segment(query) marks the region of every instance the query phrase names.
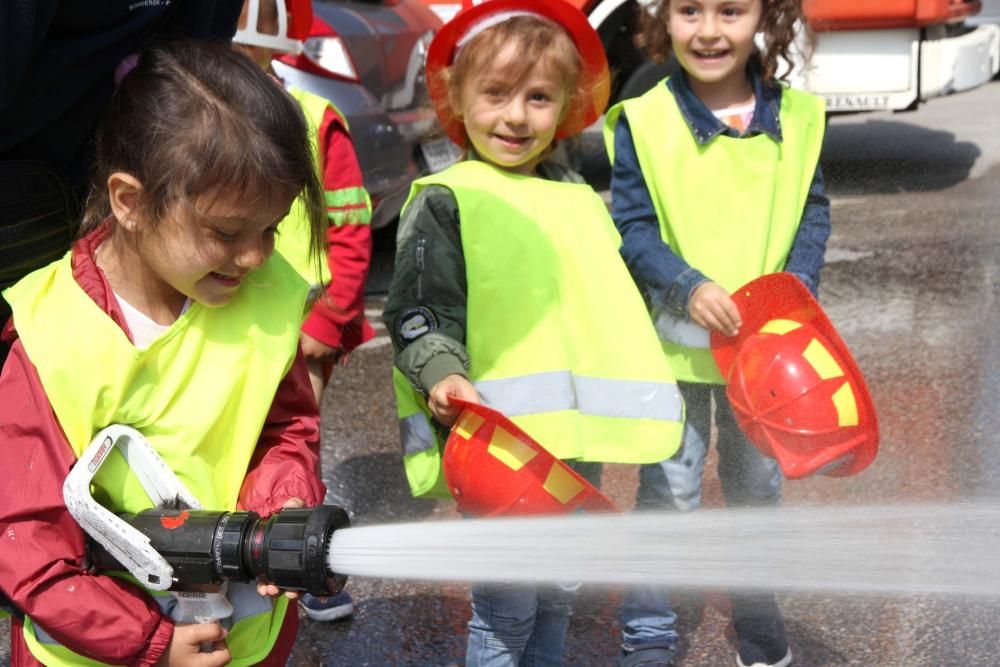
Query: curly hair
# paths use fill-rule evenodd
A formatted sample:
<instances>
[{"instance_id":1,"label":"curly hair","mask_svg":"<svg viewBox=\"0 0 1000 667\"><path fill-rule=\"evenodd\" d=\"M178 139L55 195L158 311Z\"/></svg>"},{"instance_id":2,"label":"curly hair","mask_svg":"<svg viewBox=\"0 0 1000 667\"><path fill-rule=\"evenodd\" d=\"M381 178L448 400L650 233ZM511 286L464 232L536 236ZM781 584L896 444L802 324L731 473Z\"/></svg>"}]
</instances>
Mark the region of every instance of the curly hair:
<instances>
[{"instance_id":1,"label":"curly hair","mask_svg":"<svg viewBox=\"0 0 1000 667\"><path fill-rule=\"evenodd\" d=\"M802 0L760 0L762 4L762 14L759 30L764 36L764 50L755 49L752 58L756 63L765 83L772 84L777 80L784 80L791 72L791 48L796 36L796 24L801 23L805 30L806 46L811 46L812 36L802 8ZM672 46L666 20L671 0L655 0L641 11L639 30L635 37L635 43L647 56L657 62L665 62L672 53ZM778 70L781 59L785 62L786 70L779 74Z\"/></svg>"}]
</instances>

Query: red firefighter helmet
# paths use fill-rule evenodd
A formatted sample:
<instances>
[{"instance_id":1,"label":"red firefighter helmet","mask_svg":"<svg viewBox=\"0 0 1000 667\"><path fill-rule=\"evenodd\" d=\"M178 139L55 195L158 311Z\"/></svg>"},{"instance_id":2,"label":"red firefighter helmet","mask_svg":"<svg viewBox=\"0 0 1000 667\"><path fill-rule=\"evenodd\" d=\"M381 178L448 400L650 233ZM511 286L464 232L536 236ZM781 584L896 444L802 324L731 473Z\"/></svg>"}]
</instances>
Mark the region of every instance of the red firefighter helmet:
<instances>
[{"instance_id":1,"label":"red firefighter helmet","mask_svg":"<svg viewBox=\"0 0 1000 667\"><path fill-rule=\"evenodd\" d=\"M868 466L877 454L878 428L875 410L861 373L840 336L807 288L790 273L775 273L755 279L732 295L743 319L740 333L732 338L713 331L711 335L712 353L727 384L727 393L737 421L748 439L767 455L777 459L786 477L795 479L819 473L836 477L854 475Z\"/></svg>"},{"instance_id":2,"label":"red firefighter helmet","mask_svg":"<svg viewBox=\"0 0 1000 667\"><path fill-rule=\"evenodd\" d=\"M567 31L576 46L582 61L578 93L569 103L564 117L557 128L555 139L561 139L575 135L596 121L605 110L610 94L610 74L604 49L599 36L579 9L564 0L490 0L464 8L437 31L428 49L426 67L428 92L445 133L457 145L463 147L468 143L464 122L455 115L441 72L453 64L462 46L475 35L492 26L514 16L534 15L553 21Z\"/></svg>"},{"instance_id":3,"label":"red firefighter helmet","mask_svg":"<svg viewBox=\"0 0 1000 667\"><path fill-rule=\"evenodd\" d=\"M508 516L568 513L580 509L594 511L618 511L613 502L568 466L554 456L501 413L488 407L451 398L464 409L451 431L445 447L443 465L445 480L461 511L476 516Z\"/></svg>"}]
</instances>

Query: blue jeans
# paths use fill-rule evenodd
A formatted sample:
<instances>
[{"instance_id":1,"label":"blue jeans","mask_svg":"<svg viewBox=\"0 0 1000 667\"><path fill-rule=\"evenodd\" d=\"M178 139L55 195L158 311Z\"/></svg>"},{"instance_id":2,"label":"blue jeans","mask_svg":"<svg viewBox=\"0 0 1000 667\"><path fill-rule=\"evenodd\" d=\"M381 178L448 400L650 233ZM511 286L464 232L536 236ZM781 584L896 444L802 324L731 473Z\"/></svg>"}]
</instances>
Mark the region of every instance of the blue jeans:
<instances>
[{"instance_id":1,"label":"blue jeans","mask_svg":"<svg viewBox=\"0 0 1000 667\"><path fill-rule=\"evenodd\" d=\"M566 637L573 599L580 584L557 585L476 584L471 588L473 618L469 621L466 667L542 667L562 665ZM600 463L568 460L564 462L596 487L600 487L602 468Z\"/></svg>"},{"instance_id":2,"label":"blue jeans","mask_svg":"<svg viewBox=\"0 0 1000 667\"><path fill-rule=\"evenodd\" d=\"M551 585L476 584L472 588L472 618L469 623L469 634L467 646L466 667L539 667L558 666L562 663L572 600L576 588Z\"/></svg>"},{"instance_id":3,"label":"blue jeans","mask_svg":"<svg viewBox=\"0 0 1000 667\"><path fill-rule=\"evenodd\" d=\"M727 507L773 506L780 503L782 476L777 462L763 455L745 437L736 422L723 385L700 384L679 382L679 388L686 404L686 419L681 449L671 459L641 467L636 509L647 510L673 509L687 511L697 508L701 500L701 482L711 434L713 397L715 404L715 423L718 430L717 450L719 455L718 474ZM679 639L675 629L676 615L672 608L668 592L660 587L632 588L627 595L621 613L623 628L623 649L628 651L647 646L673 644ZM734 624L738 638L750 638L763 634L772 635L785 633L773 592L731 594Z\"/></svg>"}]
</instances>

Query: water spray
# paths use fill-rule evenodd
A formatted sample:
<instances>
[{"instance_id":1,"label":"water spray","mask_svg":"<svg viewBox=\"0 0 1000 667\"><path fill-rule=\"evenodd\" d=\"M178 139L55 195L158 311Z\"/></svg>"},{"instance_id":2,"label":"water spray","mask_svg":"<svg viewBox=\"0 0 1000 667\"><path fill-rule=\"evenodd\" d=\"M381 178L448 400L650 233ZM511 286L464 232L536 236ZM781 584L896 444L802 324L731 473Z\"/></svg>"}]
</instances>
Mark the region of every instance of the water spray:
<instances>
[{"instance_id":1,"label":"water spray","mask_svg":"<svg viewBox=\"0 0 1000 667\"><path fill-rule=\"evenodd\" d=\"M978 596L1000 596L1000 574L996 554L1000 553L1000 505L962 503L951 505L917 505L700 510L696 513L669 512L441 521L357 527L335 531L330 540L328 568L344 575L439 581L513 582L582 582L600 585L660 585L674 588L820 591L850 594L940 594Z\"/></svg>"},{"instance_id":2,"label":"water spray","mask_svg":"<svg viewBox=\"0 0 1000 667\"><path fill-rule=\"evenodd\" d=\"M603 585L656 585L693 588L807 590L848 593L1000 595L1000 579L995 558L1000 551L1000 505L979 504L774 508L754 510L704 510L694 514L674 512L495 518L352 527L343 508L331 506L283 510L265 519L254 513L202 510L184 488L162 482L175 477L167 470L158 470L156 452L133 430L117 426L87 450L68 478L63 492L69 508L93 541L92 556L99 568L125 568L150 589L182 591L230 581L268 581L283 589L330 595L342 589L348 575L435 581L518 582L581 582ZM90 479L111 449L121 448L152 499L162 507L132 514L115 515L96 504L89 492Z\"/></svg>"}]
</instances>

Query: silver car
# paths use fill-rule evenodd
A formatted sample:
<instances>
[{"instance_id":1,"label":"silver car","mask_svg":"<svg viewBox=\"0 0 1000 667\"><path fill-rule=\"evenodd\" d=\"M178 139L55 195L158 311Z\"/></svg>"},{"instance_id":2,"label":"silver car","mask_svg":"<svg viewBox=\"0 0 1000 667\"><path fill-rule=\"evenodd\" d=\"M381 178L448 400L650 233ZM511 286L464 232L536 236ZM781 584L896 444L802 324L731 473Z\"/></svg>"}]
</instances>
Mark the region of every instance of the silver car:
<instances>
[{"instance_id":1,"label":"silver car","mask_svg":"<svg viewBox=\"0 0 1000 667\"><path fill-rule=\"evenodd\" d=\"M440 19L419 0L315 0L313 25L302 54L285 56L273 63L276 73L287 82L326 98L346 116L365 181L374 203L373 228L383 227L397 217L413 180L423 174L445 168L457 158L457 149L439 132L435 115L429 104L424 79L424 63L426 51L434 32L441 24Z\"/></svg>"}]
</instances>

